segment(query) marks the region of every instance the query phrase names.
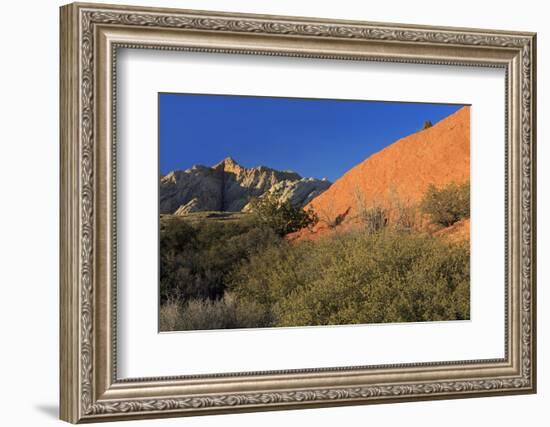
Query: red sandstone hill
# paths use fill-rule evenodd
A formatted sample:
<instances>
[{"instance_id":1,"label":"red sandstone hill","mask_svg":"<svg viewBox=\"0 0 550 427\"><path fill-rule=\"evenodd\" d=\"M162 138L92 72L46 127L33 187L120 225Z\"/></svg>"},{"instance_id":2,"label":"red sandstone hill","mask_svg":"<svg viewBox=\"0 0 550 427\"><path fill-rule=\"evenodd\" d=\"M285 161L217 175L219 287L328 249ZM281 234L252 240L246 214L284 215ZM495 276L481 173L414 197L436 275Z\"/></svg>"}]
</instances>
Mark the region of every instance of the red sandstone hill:
<instances>
[{"instance_id":1,"label":"red sandstone hill","mask_svg":"<svg viewBox=\"0 0 550 427\"><path fill-rule=\"evenodd\" d=\"M441 187L453 182L462 183L470 179L470 107L464 107L455 113L437 123L433 126L403 138L374 154L347 172L326 191L311 201L305 208L312 208L322 219L312 232L303 230L290 237L290 240L317 237L329 231L327 223L340 216L341 224L335 228L350 228L356 220L361 207L382 206L388 208L395 204L396 200L405 205L413 205L419 202L430 184Z\"/></svg>"}]
</instances>

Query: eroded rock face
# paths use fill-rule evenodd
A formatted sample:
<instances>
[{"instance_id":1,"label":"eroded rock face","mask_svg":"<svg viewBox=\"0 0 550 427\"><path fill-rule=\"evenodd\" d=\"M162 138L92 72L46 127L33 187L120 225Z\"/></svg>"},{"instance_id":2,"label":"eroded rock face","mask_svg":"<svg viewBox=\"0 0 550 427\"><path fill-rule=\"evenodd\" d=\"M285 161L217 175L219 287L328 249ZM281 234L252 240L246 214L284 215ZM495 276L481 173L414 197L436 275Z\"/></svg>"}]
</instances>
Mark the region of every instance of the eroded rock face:
<instances>
[{"instance_id":1,"label":"eroded rock face","mask_svg":"<svg viewBox=\"0 0 550 427\"><path fill-rule=\"evenodd\" d=\"M223 175L218 171L208 167L202 166L195 166L184 171L173 171L161 178L159 194L160 213L173 213L183 206L195 199L194 205L200 206L201 210L220 210L223 203L223 199L221 189L223 185Z\"/></svg>"},{"instance_id":2,"label":"eroded rock face","mask_svg":"<svg viewBox=\"0 0 550 427\"><path fill-rule=\"evenodd\" d=\"M189 201L189 202L185 204L180 206L174 213L174 215L178 215L180 216L195 212L199 212L201 210L201 206L199 201L198 198L194 198Z\"/></svg>"},{"instance_id":3,"label":"eroded rock face","mask_svg":"<svg viewBox=\"0 0 550 427\"><path fill-rule=\"evenodd\" d=\"M165 213L182 215L193 212L202 211L240 211L245 208L251 197L259 197L269 192L275 193L283 200L290 200L293 205L302 207L315 197L331 186L329 181L310 178L302 178L298 173L287 171L279 171L263 166L252 168L246 168L241 166L229 157L212 167L198 165L186 170L171 172L161 178L160 183L160 213Z\"/></svg>"},{"instance_id":4,"label":"eroded rock face","mask_svg":"<svg viewBox=\"0 0 550 427\"><path fill-rule=\"evenodd\" d=\"M275 194L280 201L289 201L294 206L303 207L316 197L325 191L330 187L331 183L325 179L321 180L313 178L302 178L299 180L283 180L273 185L265 194ZM250 210L248 204L241 210L246 211Z\"/></svg>"}]
</instances>

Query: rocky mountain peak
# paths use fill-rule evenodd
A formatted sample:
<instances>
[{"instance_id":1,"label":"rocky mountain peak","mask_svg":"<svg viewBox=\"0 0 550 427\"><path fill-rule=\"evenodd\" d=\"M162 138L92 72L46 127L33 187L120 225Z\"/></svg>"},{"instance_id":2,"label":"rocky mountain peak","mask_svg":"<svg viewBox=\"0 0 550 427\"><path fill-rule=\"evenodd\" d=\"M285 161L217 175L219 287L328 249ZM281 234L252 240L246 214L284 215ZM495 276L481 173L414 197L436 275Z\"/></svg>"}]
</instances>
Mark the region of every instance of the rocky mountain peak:
<instances>
[{"instance_id":1,"label":"rocky mountain peak","mask_svg":"<svg viewBox=\"0 0 550 427\"><path fill-rule=\"evenodd\" d=\"M212 167L215 169L226 169L241 168L240 164L234 159L232 157L228 156L222 160Z\"/></svg>"},{"instance_id":2,"label":"rocky mountain peak","mask_svg":"<svg viewBox=\"0 0 550 427\"><path fill-rule=\"evenodd\" d=\"M242 167L233 157L227 157L211 167L196 165L186 170L173 171L160 178L160 212L181 215L192 212L201 211L241 211L248 203L251 197L260 197L268 192L275 193L283 200L289 200L294 206L303 206L314 197L320 194L329 187L332 183L312 178L303 178L297 173L290 171L280 171L264 166L259 166L252 168Z\"/></svg>"}]
</instances>

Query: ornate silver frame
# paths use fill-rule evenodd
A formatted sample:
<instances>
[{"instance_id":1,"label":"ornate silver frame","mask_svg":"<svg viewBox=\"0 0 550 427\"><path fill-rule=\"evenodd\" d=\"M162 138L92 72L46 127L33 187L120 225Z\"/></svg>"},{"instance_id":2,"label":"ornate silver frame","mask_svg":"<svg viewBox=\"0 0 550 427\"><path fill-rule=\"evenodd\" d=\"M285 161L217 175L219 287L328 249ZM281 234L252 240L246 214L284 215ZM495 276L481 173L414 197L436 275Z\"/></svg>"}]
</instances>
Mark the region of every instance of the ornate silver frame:
<instances>
[{"instance_id":1,"label":"ornate silver frame","mask_svg":"<svg viewBox=\"0 0 550 427\"><path fill-rule=\"evenodd\" d=\"M535 68L536 36L532 33L432 27L346 21L88 4L73 4L61 7L61 30L60 133L61 137L60 348L61 419L74 423L83 422L297 408L528 393L536 391L535 246L536 227L535 216ZM116 306L115 159L114 155L116 84L115 64L117 47L143 48L326 58L501 67L506 70L506 196L506 326L504 359L433 363L244 373L172 378L116 379Z\"/></svg>"}]
</instances>

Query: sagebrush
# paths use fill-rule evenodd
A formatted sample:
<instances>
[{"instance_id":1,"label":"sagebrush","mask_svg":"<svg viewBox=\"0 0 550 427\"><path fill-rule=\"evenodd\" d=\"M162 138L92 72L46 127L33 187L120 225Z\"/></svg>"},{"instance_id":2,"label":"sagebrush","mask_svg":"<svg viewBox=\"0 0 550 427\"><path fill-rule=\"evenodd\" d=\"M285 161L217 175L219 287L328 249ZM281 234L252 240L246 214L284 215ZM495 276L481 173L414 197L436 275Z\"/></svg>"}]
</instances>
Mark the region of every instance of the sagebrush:
<instances>
[{"instance_id":1,"label":"sagebrush","mask_svg":"<svg viewBox=\"0 0 550 427\"><path fill-rule=\"evenodd\" d=\"M275 326L288 326L424 321L445 320L460 320L469 318L469 245L449 243L427 234L389 229L374 232L351 232L318 242L308 242L297 245L282 244L270 247L245 262L231 275L231 290L242 299L260 304L273 316Z\"/></svg>"},{"instance_id":2,"label":"sagebrush","mask_svg":"<svg viewBox=\"0 0 550 427\"><path fill-rule=\"evenodd\" d=\"M438 188L433 185L429 186L421 204L421 208L424 213L428 214L433 222L442 226L447 227L452 225L462 219L470 218L470 184L469 181L461 184L457 184L453 182L442 188Z\"/></svg>"},{"instance_id":3,"label":"sagebrush","mask_svg":"<svg viewBox=\"0 0 550 427\"><path fill-rule=\"evenodd\" d=\"M256 197L251 199L249 203L249 210L254 214L260 222L271 229L280 236L285 236L285 235L301 229L314 226L319 221L318 217L312 209L305 210L298 207L293 206L289 200L282 201L276 195L271 193L261 197Z\"/></svg>"}]
</instances>

